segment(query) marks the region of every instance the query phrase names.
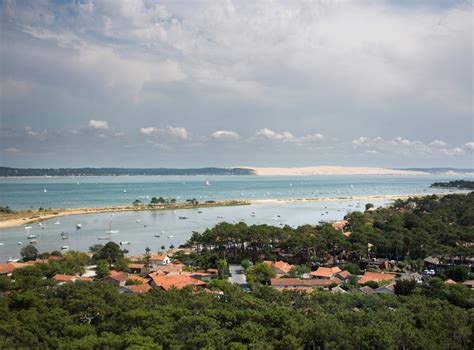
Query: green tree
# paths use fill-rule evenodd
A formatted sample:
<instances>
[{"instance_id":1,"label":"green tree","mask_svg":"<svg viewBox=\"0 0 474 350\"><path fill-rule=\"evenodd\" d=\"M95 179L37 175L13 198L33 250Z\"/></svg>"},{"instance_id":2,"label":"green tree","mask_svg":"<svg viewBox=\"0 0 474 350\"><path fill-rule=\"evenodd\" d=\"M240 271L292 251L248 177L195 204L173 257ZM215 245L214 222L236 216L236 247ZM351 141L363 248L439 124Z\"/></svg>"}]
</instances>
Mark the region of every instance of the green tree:
<instances>
[{"instance_id":1,"label":"green tree","mask_svg":"<svg viewBox=\"0 0 474 350\"><path fill-rule=\"evenodd\" d=\"M271 279L275 277L276 275L273 269L270 265L263 263L259 263L249 268L246 273L246 278L249 283L269 284Z\"/></svg>"},{"instance_id":2,"label":"green tree","mask_svg":"<svg viewBox=\"0 0 474 350\"><path fill-rule=\"evenodd\" d=\"M104 260L108 262L109 266L110 267L119 260L119 259L124 257L124 252L121 250L119 245L114 242L107 242L103 247L94 257L95 259Z\"/></svg>"},{"instance_id":3,"label":"green tree","mask_svg":"<svg viewBox=\"0 0 474 350\"><path fill-rule=\"evenodd\" d=\"M397 280L395 286L395 293L398 295L409 295L413 292L417 285L417 282L414 280Z\"/></svg>"},{"instance_id":4,"label":"green tree","mask_svg":"<svg viewBox=\"0 0 474 350\"><path fill-rule=\"evenodd\" d=\"M96 278L101 279L109 275L110 271L109 266L107 262L103 260L98 260L96 264Z\"/></svg>"},{"instance_id":5,"label":"green tree","mask_svg":"<svg viewBox=\"0 0 474 350\"><path fill-rule=\"evenodd\" d=\"M37 248L32 245L29 245L21 249L20 253L24 261L29 261L36 260L38 257L38 252Z\"/></svg>"},{"instance_id":6,"label":"green tree","mask_svg":"<svg viewBox=\"0 0 474 350\"><path fill-rule=\"evenodd\" d=\"M228 262L224 259L220 259L217 261L218 277L218 278L224 280L228 278L230 274L229 270L229 266Z\"/></svg>"}]
</instances>

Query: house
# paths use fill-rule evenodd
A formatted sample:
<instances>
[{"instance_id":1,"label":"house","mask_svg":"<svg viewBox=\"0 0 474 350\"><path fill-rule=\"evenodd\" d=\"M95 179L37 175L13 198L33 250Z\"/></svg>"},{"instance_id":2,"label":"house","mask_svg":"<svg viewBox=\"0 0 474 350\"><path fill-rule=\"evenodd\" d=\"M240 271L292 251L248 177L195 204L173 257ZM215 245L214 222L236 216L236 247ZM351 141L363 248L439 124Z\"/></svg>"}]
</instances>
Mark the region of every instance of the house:
<instances>
[{"instance_id":1,"label":"house","mask_svg":"<svg viewBox=\"0 0 474 350\"><path fill-rule=\"evenodd\" d=\"M337 279L311 279L289 278L272 278L271 281L271 286L277 289L284 289L305 288L328 287L334 284L339 284L342 282Z\"/></svg>"},{"instance_id":2,"label":"house","mask_svg":"<svg viewBox=\"0 0 474 350\"><path fill-rule=\"evenodd\" d=\"M159 274L164 275L173 273L178 274L182 272L184 267L185 267L183 264L179 263L178 264L174 263L170 263L166 265L157 265L153 266L151 270L154 272L158 272Z\"/></svg>"},{"instance_id":3,"label":"house","mask_svg":"<svg viewBox=\"0 0 474 350\"><path fill-rule=\"evenodd\" d=\"M130 275L129 274L128 279L133 281L140 282L142 284L147 284L149 281L149 279L141 277L142 276L134 275Z\"/></svg>"},{"instance_id":4,"label":"house","mask_svg":"<svg viewBox=\"0 0 474 350\"><path fill-rule=\"evenodd\" d=\"M348 292L339 286L337 286L333 288L332 287L331 292L333 293L340 294L344 294Z\"/></svg>"},{"instance_id":5,"label":"house","mask_svg":"<svg viewBox=\"0 0 474 350\"><path fill-rule=\"evenodd\" d=\"M420 274L416 272L407 272L401 274L399 279L403 281L415 281L418 283L422 283L423 281L423 276Z\"/></svg>"},{"instance_id":6,"label":"house","mask_svg":"<svg viewBox=\"0 0 474 350\"><path fill-rule=\"evenodd\" d=\"M380 287L375 289L374 292L376 294L395 295L395 283L391 283L391 284L383 286Z\"/></svg>"},{"instance_id":7,"label":"house","mask_svg":"<svg viewBox=\"0 0 474 350\"><path fill-rule=\"evenodd\" d=\"M310 273L308 274L312 277L318 279L330 279L335 278L337 274L341 272L341 269L338 267L323 267L319 266L317 270Z\"/></svg>"},{"instance_id":8,"label":"house","mask_svg":"<svg viewBox=\"0 0 474 350\"><path fill-rule=\"evenodd\" d=\"M336 273L335 277L341 280L341 281L345 281L348 280L351 275L351 273L347 271L343 271Z\"/></svg>"},{"instance_id":9,"label":"house","mask_svg":"<svg viewBox=\"0 0 474 350\"><path fill-rule=\"evenodd\" d=\"M451 285L458 284L454 281L455 280L449 279L445 281L445 284L447 284Z\"/></svg>"},{"instance_id":10,"label":"house","mask_svg":"<svg viewBox=\"0 0 474 350\"><path fill-rule=\"evenodd\" d=\"M435 256L431 256L424 259L425 266L427 270L434 270L438 274L443 271L446 267L451 266L464 266L468 268L472 273L474 270L474 257L467 257L449 256L439 257Z\"/></svg>"},{"instance_id":11,"label":"house","mask_svg":"<svg viewBox=\"0 0 474 350\"><path fill-rule=\"evenodd\" d=\"M203 281L199 280L192 277L188 274L182 274L180 275L168 275L164 276L150 275L152 277L149 283L152 287L161 288L167 291L173 288L181 289L189 285L196 286L203 286L207 284Z\"/></svg>"},{"instance_id":12,"label":"house","mask_svg":"<svg viewBox=\"0 0 474 350\"><path fill-rule=\"evenodd\" d=\"M208 282L217 277L217 274L213 274L208 272L202 272L196 271L198 272L193 272L189 275L193 278L203 281Z\"/></svg>"},{"instance_id":13,"label":"house","mask_svg":"<svg viewBox=\"0 0 474 350\"><path fill-rule=\"evenodd\" d=\"M289 273L294 267L294 265L289 264L283 261L277 261L275 262L266 260L266 261L262 262L273 267L274 270L277 275L285 275Z\"/></svg>"},{"instance_id":14,"label":"house","mask_svg":"<svg viewBox=\"0 0 474 350\"><path fill-rule=\"evenodd\" d=\"M90 277L87 277L83 276L85 277L80 277L75 281L79 281L90 282L94 281L94 278Z\"/></svg>"},{"instance_id":15,"label":"house","mask_svg":"<svg viewBox=\"0 0 474 350\"><path fill-rule=\"evenodd\" d=\"M396 275L395 274L391 274L380 272L382 273L374 272L365 272L365 273L362 277L358 282L361 286L362 285L370 281L376 282L379 283L383 281L392 281L395 279Z\"/></svg>"},{"instance_id":16,"label":"house","mask_svg":"<svg viewBox=\"0 0 474 350\"><path fill-rule=\"evenodd\" d=\"M101 280L112 285L119 287L123 287L129 278L128 274L124 272L111 271L109 276L105 277Z\"/></svg>"},{"instance_id":17,"label":"house","mask_svg":"<svg viewBox=\"0 0 474 350\"><path fill-rule=\"evenodd\" d=\"M52 279L61 284L68 283L72 283L76 281L77 277L73 275L57 274L53 276Z\"/></svg>"},{"instance_id":18,"label":"house","mask_svg":"<svg viewBox=\"0 0 474 350\"><path fill-rule=\"evenodd\" d=\"M120 292L123 293L143 294L148 293L149 291L152 287L148 284L140 284L138 285L130 285L122 287L121 286Z\"/></svg>"},{"instance_id":19,"label":"house","mask_svg":"<svg viewBox=\"0 0 474 350\"><path fill-rule=\"evenodd\" d=\"M11 263L6 263L4 264L0 264L0 276L11 276L13 271L15 270L15 266Z\"/></svg>"},{"instance_id":20,"label":"house","mask_svg":"<svg viewBox=\"0 0 474 350\"><path fill-rule=\"evenodd\" d=\"M334 229L339 231L344 229L349 223L349 221L347 220L341 220L333 223L332 226Z\"/></svg>"},{"instance_id":21,"label":"house","mask_svg":"<svg viewBox=\"0 0 474 350\"><path fill-rule=\"evenodd\" d=\"M129 265L128 263L128 269L129 269L131 273L141 273L143 272L145 268L145 264L134 263L130 263Z\"/></svg>"},{"instance_id":22,"label":"house","mask_svg":"<svg viewBox=\"0 0 474 350\"><path fill-rule=\"evenodd\" d=\"M170 264L171 260L169 256L165 254L158 254L150 257L149 262L152 267L159 266L165 266L169 264Z\"/></svg>"},{"instance_id":23,"label":"house","mask_svg":"<svg viewBox=\"0 0 474 350\"><path fill-rule=\"evenodd\" d=\"M464 285L471 289L474 289L474 280L467 280L463 282L463 286Z\"/></svg>"},{"instance_id":24,"label":"house","mask_svg":"<svg viewBox=\"0 0 474 350\"><path fill-rule=\"evenodd\" d=\"M359 291L366 295L370 295L374 294L374 289L368 286L364 286L360 288L359 287Z\"/></svg>"}]
</instances>

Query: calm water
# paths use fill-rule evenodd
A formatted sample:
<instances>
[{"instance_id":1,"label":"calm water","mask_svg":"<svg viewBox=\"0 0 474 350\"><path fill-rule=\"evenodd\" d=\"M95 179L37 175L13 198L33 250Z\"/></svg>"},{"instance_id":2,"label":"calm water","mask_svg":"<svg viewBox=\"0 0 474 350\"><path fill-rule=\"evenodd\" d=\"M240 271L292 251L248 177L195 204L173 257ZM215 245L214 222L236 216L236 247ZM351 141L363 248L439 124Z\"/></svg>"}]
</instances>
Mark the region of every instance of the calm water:
<instances>
[{"instance_id":1,"label":"calm water","mask_svg":"<svg viewBox=\"0 0 474 350\"><path fill-rule=\"evenodd\" d=\"M147 203L152 196L160 196L182 200L193 197L203 200L285 198L357 196L389 194L435 193L440 191L428 188L432 182L451 179L446 177L425 176L421 177L377 176L351 177L347 176L293 177L209 177L210 185L206 185L206 177L90 177L68 178L0 179L0 205L8 205L16 210L43 207L86 207L127 204L138 198ZM176 247L186 241L194 231L201 231L222 221L235 222L242 220L250 224L291 225L314 224L321 220L340 220L348 211L363 210L366 201L356 202L347 200L311 203L265 204L245 206L163 211L109 213L71 216L44 221L42 229L38 224L32 224L30 230L23 227L0 229L0 261L4 261L9 257L19 257L19 250L28 243L27 234L34 234L38 236L37 248L41 251L57 250L66 245L72 250L87 250L92 244L108 242L97 239L105 236L110 227L120 233L109 236L113 242L130 241L130 245L123 246L134 254L143 253L147 246L157 252L163 244L167 249L172 244ZM61 240L61 232L69 233L69 239ZM387 204L384 200L372 201L376 205ZM75 230L79 222L83 229ZM185 216L189 219L182 220L178 217Z\"/></svg>"}]
</instances>

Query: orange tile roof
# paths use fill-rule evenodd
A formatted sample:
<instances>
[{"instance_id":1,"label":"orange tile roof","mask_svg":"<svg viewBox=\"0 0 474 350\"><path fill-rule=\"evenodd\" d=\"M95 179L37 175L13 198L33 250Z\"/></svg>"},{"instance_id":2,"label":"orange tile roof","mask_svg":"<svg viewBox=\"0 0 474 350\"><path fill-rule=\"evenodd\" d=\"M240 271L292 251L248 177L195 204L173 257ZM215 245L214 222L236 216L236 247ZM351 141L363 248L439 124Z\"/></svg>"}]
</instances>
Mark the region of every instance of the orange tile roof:
<instances>
[{"instance_id":1,"label":"orange tile roof","mask_svg":"<svg viewBox=\"0 0 474 350\"><path fill-rule=\"evenodd\" d=\"M162 261L167 257L169 256L165 254L156 254L158 255L154 255L150 257L150 260L155 260Z\"/></svg>"},{"instance_id":2,"label":"orange tile roof","mask_svg":"<svg viewBox=\"0 0 474 350\"><path fill-rule=\"evenodd\" d=\"M339 230L343 229L345 226L349 224L350 223L346 220L342 220L337 222L336 222L332 224L332 226L334 229Z\"/></svg>"},{"instance_id":3,"label":"orange tile roof","mask_svg":"<svg viewBox=\"0 0 474 350\"><path fill-rule=\"evenodd\" d=\"M128 268L133 269L140 269L144 268L145 264L134 263L130 263L129 265L128 263Z\"/></svg>"},{"instance_id":4,"label":"orange tile roof","mask_svg":"<svg viewBox=\"0 0 474 350\"><path fill-rule=\"evenodd\" d=\"M60 274L57 274L51 278L58 282L74 282L76 276L70 275Z\"/></svg>"},{"instance_id":5,"label":"orange tile roof","mask_svg":"<svg viewBox=\"0 0 474 350\"><path fill-rule=\"evenodd\" d=\"M325 286L329 286L334 283L339 284L342 282L338 279L321 280L311 279L287 278L274 278L270 280L272 286L283 287L289 288L290 287L312 287Z\"/></svg>"},{"instance_id":6,"label":"orange tile roof","mask_svg":"<svg viewBox=\"0 0 474 350\"><path fill-rule=\"evenodd\" d=\"M77 280L83 281L87 281L89 282L94 280L94 278L90 277L81 277Z\"/></svg>"},{"instance_id":7,"label":"orange tile roof","mask_svg":"<svg viewBox=\"0 0 474 350\"><path fill-rule=\"evenodd\" d=\"M174 287L174 288L181 289L188 285L199 286L205 285L206 283L197 279L193 278L186 274L186 275L180 274L182 275L172 275L162 276L150 275L153 281L157 287L160 287L166 290L169 290Z\"/></svg>"},{"instance_id":8,"label":"orange tile roof","mask_svg":"<svg viewBox=\"0 0 474 350\"><path fill-rule=\"evenodd\" d=\"M12 272L15 268L15 266L14 265L10 263L5 263L7 264L0 264L0 274L8 274Z\"/></svg>"},{"instance_id":9,"label":"orange tile roof","mask_svg":"<svg viewBox=\"0 0 474 350\"><path fill-rule=\"evenodd\" d=\"M380 282L385 280L389 281L394 280L396 276L395 274L391 274L374 272L365 272L365 273L362 277L358 282L358 283L362 285L369 281Z\"/></svg>"},{"instance_id":10,"label":"orange tile roof","mask_svg":"<svg viewBox=\"0 0 474 350\"><path fill-rule=\"evenodd\" d=\"M143 284L148 282L148 280L140 276L134 275L130 275L129 274L128 279L135 281L138 281L142 283Z\"/></svg>"},{"instance_id":11,"label":"orange tile roof","mask_svg":"<svg viewBox=\"0 0 474 350\"><path fill-rule=\"evenodd\" d=\"M111 272L110 270L110 275L108 277L120 282L126 281L128 278L128 274L124 272L119 272L112 270Z\"/></svg>"},{"instance_id":12,"label":"orange tile roof","mask_svg":"<svg viewBox=\"0 0 474 350\"><path fill-rule=\"evenodd\" d=\"M474 288L474 280L467 280L463 282L463 284L471 288Z\"/></svg>"},{"instance_id":13,"label":"orange tile roof","mask_svg":"<svg viewBox=\"0 0 474 350\"><path fill-rule=\"evenodd\" d=\"M454 280L450 279L449 279L445 281L445 284L457 284Z\"/></svg>"},{"instance_id":14,"label":"orange tile roof","mask_svg":"<svg viewBox=\"0 0 474 350\"><path fill-rule=\"evenodd\" d=\"M344 235L342 236L349 237L350 237L352 233L351 231L347 231L342 233Z\"/></svg>"},{"instance_id":15,"label":"orange tile roof","mask_svg":"<svg viewBox=\"0 0 474 350\"><path fill-rule=\"evenodd\" d=\"M323 267L319 266L317 270L310 273L311 276L319 277L330 278L335 274L341 272L341 269L338 267Z\"/></svg>"},{"instance_id":16,"label":"orange tile roof","mask_svg":"<svg viewBox=\"0 0 474 350\"><path fill-rule=\"evenodd\" d=\"M152 287L148 284L142 284L138 285L131 285L123 287L129 290L133 293L135 294L139 294L148 293L151 288Z\"/></svg>"},{"instance_id":17,"label":"orange tile roof","mask_svg":"<svg viewBox=\"0 0 474 350\"><path fill-rule=\"evenodd\" d=\"M342 271L336 274L344 279L346 279L351 276L351 273L347 271Z\"/></svg>"},{"instance_id":18,"label":"orange tile roof","mask_svg":"<svg viewBox=\"0 0 474 350\"><path fill-rule=\"evenodd\" d=\"M267 260L263 262L264 263L271 266L275 269L278 269L285 273L289 273L290 271L294 266L283 261L277 261L275 262Z\"/></svg>"}]
</instances>

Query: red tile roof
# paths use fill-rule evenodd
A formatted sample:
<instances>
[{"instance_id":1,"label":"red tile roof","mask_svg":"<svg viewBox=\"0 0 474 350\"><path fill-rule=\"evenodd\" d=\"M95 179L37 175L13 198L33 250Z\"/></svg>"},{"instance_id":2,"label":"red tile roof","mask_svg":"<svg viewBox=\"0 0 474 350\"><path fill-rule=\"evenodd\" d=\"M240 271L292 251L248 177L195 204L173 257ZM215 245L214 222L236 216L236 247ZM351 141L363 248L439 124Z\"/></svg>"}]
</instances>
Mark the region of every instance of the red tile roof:
<instances>
[{"instance_id":1,"label":"red tile roof","mask_svg":"<svg viewBox=\"0 0 474 350\"><path fill-rule=\"evenodd\" d=\"M138 285L131 285L123 287L129 290L133 293L138 294L148 293L151 288L152 287L148 284L142 284Z\"/></svg>"},{"instance_id":2,"label":"red tile roof","mask_svg":"<svg viewBox=\"0 0 474 350\"><path fill-rule=\"evenodd\" d=\"M144 268L145 265L143 264L134 263L130 263L129 265L128 263L128 268L133 269L140 269Z\"/></svg>"},{"instance_id":3,"label":"red tile roof","mask_svg":"<svg viewBox=\"0 0 474 350\"><path fill-rule=\"evenodd\" d=\"M365 273L362 278L357 282L360 284L364 284L369 281L380 282L385 280L387 281L391 281L395 279L396 275L394 274L383 273L373 272L365 272Z\"/></svg>"},{"instance_id":4,"label":"red tile roof","mask_svg":"<svg viewBox=\"0 0 474 350\"><path fill-rule=\"evenodd\" d=\"M206 285L206 283L197 279L193 278L186 274L187 275L180 274L182 275L176 275L158 276L150 274L155 285L164 289L169 290L173 288L181 289L188 285L199 286Z\"/></svg>"},{"instance_id":5,"label":"red tile roof","mask_svg":"<svg viewBox=\"0 0 474 350\"><path fill-rule=\"evenodd\" d=\"M110 270L110 275L108 277L120 282L122 282L128 280L128 274L124 272L119 272L112 270L111 272Z\"/></svg>"},{"instance_id":6,"label":"red tile roof","mask_svg":"<svg viewBox=\"0 0 474 350\"><path fill-rule=\"evenodd\" d=\"M309 287L328 286L334 283L339 284L342 282L338 279L332 279L324 280L310 279L288 278L272 278L271 281L271 285L277 287Z\"/></svg>"},{"instance_id":7,"label":"red tile roof","mask_svg":"<svg viewBox=\"0 0 474 350\"><path fill-rule=\"evenodd\" d=\"M294 266L283 261L277 261L275 262L267 260L263 262L264 263L271 266L275 269L277 269L283 272L284 273L289 273L290 271Z\"/></svg>"},{"instance_id":8,"label":"red tile roof","mask_svg":"<svg viewBox=\"0 0 474 350\"><path fill-rule=\"evenodd\" d=\"M342 271L336 274L338 275L336 276L340 277L345 280L346 279L350 277L351 275L351 273L347 271Z\"/></svg>"},{"instance_id":9,"label":"red tile roof","mask_svg":"<svg viewBox=\"0 0 474 350\"><path fill-rule=\"evenodd\" d=\"M90 277L81 277L77 280L83 281L87 281L90 282L94 280L94 278Z\"/></svg>"},{"instance_id":10,"label":"red tile roof","mask_svg":"<svg viewBox=\"0 0 474 350\"><path fill-rule=\"evenodd\" d=\"M338 267L321 267L321 266L315 271L310 273L311 276L319 277L330 278L335 274L341 272L341 269Z\"/></svg>"},{"instance_id":11,"label":"red tile roof","mask_svg":"<svg viewBox=\"0 0 474 350\"><path fill-rule=\"evenodd\" d=\"M140 276L134 275L129 275L128 278L129 280L138 281L142 283L143 284L148 283L148 279L146 279Z\"/></svg>"},{"instance_id":12,"label":"red tile roof","mask_svg":"<svg viewBox=\"0 0 474 350\"><path fill-rule=\"evenodd\" d=\"M57 274L51 278L58 282L74 282L76 278L76 276L70 275L61 274Z\"/></svg>"},{"instance_id":13,"label":"red tile roof","mask_svg":"<svg viewBox=\"0 0 474 350\"><path fill-rule=\"evenodd\" d=\"M10 263L5 263L7 264L0 264L0 274L8 274L12 272L15 268L15 266L14 265Z\"/></svg>"},{"instance_id":14,"label":"red tile roof","mask_svg":"<svg viewBox=\"0 0 474 350\"><path fill-rule=\"evenodd\" d=\"M167 257L169 256L165 254L156 254L158 255L154 255L150 257L150 261L153 260L162 261Z\"/></svg>"}]
</instances>

